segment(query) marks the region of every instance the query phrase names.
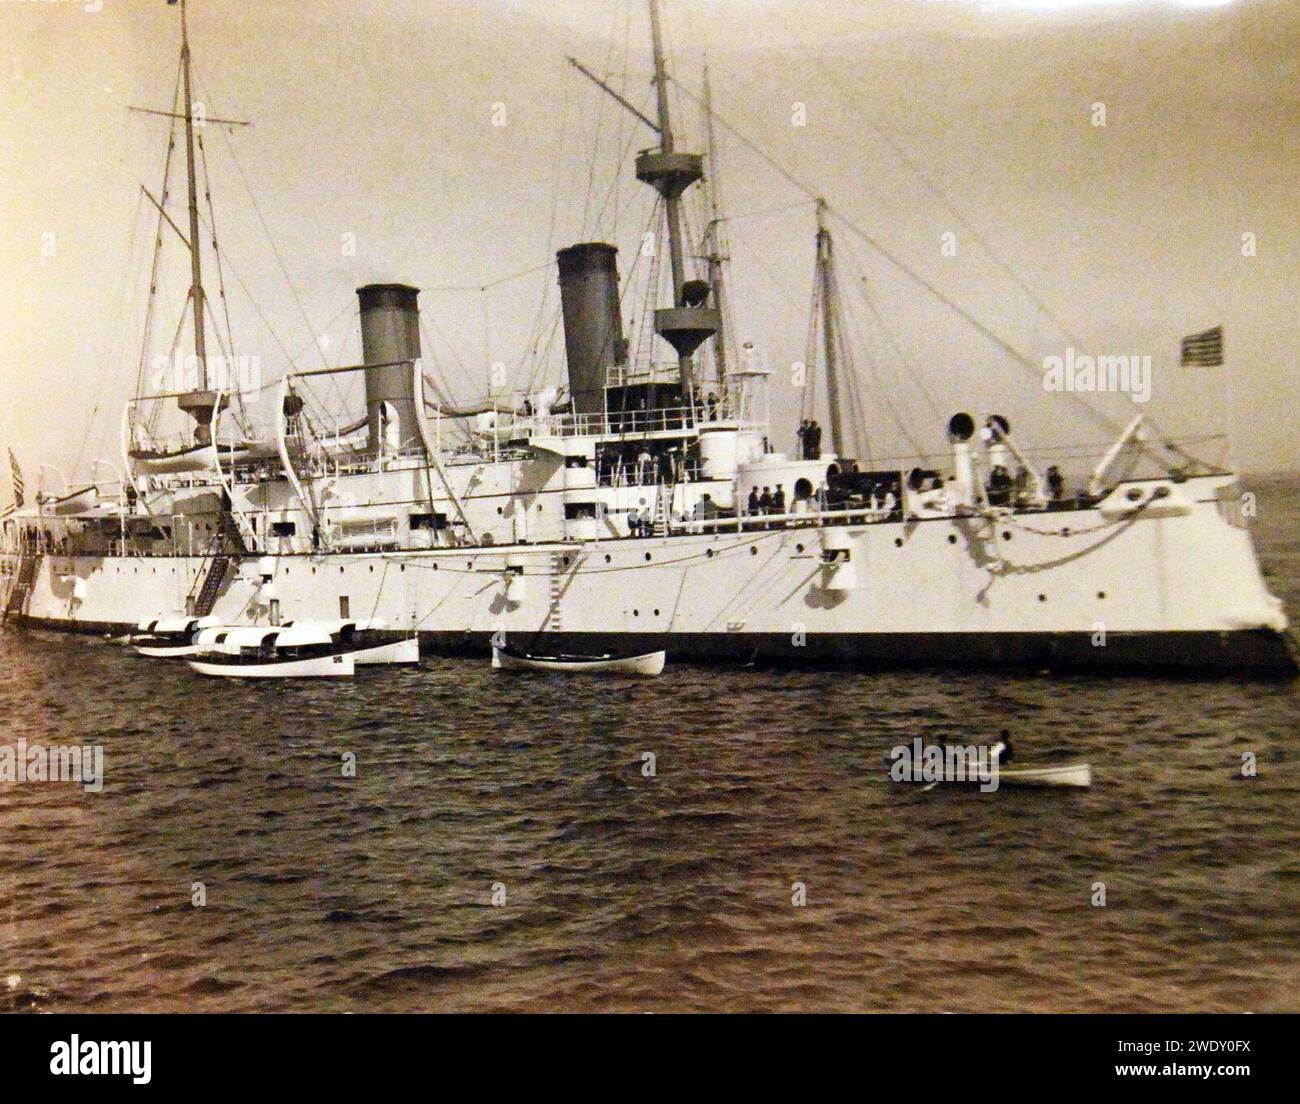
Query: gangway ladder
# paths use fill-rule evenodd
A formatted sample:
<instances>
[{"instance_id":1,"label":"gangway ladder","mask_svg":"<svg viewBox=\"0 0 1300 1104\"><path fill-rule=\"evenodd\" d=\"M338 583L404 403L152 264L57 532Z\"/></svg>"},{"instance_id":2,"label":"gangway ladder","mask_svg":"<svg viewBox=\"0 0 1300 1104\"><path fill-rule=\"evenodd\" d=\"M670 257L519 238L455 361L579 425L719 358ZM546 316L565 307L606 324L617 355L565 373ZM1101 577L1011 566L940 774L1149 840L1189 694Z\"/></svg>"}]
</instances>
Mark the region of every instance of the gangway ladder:
<instances>
[{"instance_id":1,"label":"gangway ladder","mask_svg":"<svg viewBox=\"0 0 1300 1104\"><path fill-rule=\"evenodd\" d=\"M236 520L230 512L223 510L218 531L213 537L204 561L186 602L186 611L189 616L205 617L211 614L233 559L248 550Z\"/></svg>"},{"instance_id":2,"label":"gangway ladder","mask_svg":"<svg viewBox=\"0 0 1300 1104\"><path fill-rule=\"evenodd\" d=\"M566 586L564 562L568 559L560 553L552 553L549 577L548 612L545 624L550 631L557 632L562 630L562 600Z\"/></svg>"},{"instance_id":3,"label":"gangway ladder","mask_svg":"<svg viewBox=\"0 0 1300 1104\"><path fill-rule=\"evenodd\" d=\"M42 557L42 553L25 553L20 556L19 567L12 587L7 598L3 618L6 623L11 615L23 617L28 597L32 590Z\"/></svg>"},{"instance_id":4,"label":"gangway ladder","mask_svg":"<svg viewBox=\"0 0 1300 1104\"><path fill-rule=\"evenodd\" d=\"M670 531L671 515L671 506L674 493L674 485L666 484L660 484L657 489L654 523L654 533L658 536L668 536Z\"/></svg>"}]
</instances>

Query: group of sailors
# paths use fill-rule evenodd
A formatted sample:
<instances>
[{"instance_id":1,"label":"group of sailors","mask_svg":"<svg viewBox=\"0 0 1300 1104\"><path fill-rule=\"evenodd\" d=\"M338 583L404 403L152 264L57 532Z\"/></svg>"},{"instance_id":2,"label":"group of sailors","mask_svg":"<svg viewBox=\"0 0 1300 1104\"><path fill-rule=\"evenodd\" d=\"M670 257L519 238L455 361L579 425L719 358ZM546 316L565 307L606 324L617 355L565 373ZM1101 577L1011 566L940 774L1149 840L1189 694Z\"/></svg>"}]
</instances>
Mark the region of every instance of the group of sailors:
<instances>
[{"instance_id":1,"label":"group of sailors","mask_svg":"<svg viewBox=\"0 0 1300 1104\"><path fill-rule=\"evenodd\" d=\"M816 460L821 458L822 428L816 420L803 420L796 432L799 442L799 449L800 459L807 459Z\"/></svg>"},{"instance_id":2,"label":"group of sailors","mask_svg":"<svg viewBox=\"0 0 1300 1104\"><path fill-rule=\"evenodd\" d=\"M673 447L662 453L652 451L648 445L643 445L639 452L625 456L599 457L597 461L597 481L601 486L654 485L662 482L679 483L698 476L699 462L685 454L681 448Z\"/></svg>"},{"instance_id":3,"label":"group of sailors","mask_svg":"<svg viewBox=\"0 0 1300 1104\"><path fill-rule=\"evenodd\" d=\"M997 506L1025 505L1029 500L1029 472L1022 466L1017 466L1014 476L1005 465L996 465L991 468L986 490L989 505ZM1059 508L1064 502L1064 478L1057 466L1053 465L1046 470L1045 477L1048 493L1048 508Z\"/></svg>"},{"instance_id":4,"label":"group of sailors","mask_svg":"<svg viewBox=\"0 0 1300 1104\"><path fill-rule=\"evenodd\" d=\"M787 513L787 507L784 489L778 484L774 493L770 487L764 486L760 492L757 486L751 488L747 503L746 513L751 516L768 515L781 515Z\"/></svg>"}]
</instances>

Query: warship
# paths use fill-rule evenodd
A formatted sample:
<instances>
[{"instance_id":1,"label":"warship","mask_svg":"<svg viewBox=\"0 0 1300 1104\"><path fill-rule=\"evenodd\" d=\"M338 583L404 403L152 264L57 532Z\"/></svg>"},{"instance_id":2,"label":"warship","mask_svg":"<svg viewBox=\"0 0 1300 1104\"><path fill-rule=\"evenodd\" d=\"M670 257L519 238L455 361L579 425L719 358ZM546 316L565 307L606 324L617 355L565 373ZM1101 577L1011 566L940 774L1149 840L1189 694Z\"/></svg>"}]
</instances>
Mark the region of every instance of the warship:
<instances>
[{"instance_id":1,"label":"warship","mask_svg":"<svg viewBox=\"0 0 1300 1104\"><path fill-rule=\"evenodd\" d=\"M1261 576L1236 473L1166 439L1140 414L1088 466L1086 488L1067 496L1058 475L1018 441L1003 413L967 411L953 398L944 454L879 460L850 454L846 421L857 415L844 374L851 353L837 303L836 255L824 204L818 203L813 280L816 374L830 434L825 450L808 405L797 437L771 424L764 357L729 336L724 222L715 209L700 240L689 241L683 204L706 187L707 154L683 150L675 141L659 3L649 0L655 106L644 113L585 65L573 64L654 137L635 159L635 178L654 191L654 241L667 244L636 258L650 304L636 302L613 243L583 240L555 254L566 378L556 385L455 405L422 351L418 288L397 281L358 288L362 363L286 371L271 382L241 378L221 291L205 288L221 261L211 220L201 214L204 123L195 107L184 1L176 98L169 111L168 173L183 162L185 206L144 189L157 220L154 267L165 242L188 255L188 292L168 357L184 372L146 373L123 413L120 455L96 464L90 479L15 502L1 519L0 596L6 622L74 632L120 634L165 618L231 626L362 620L431 653L489 655L494 647L582 656L665 652L671 661L843 666L918 665L1109 669L1295 670L1296 655L1284 610ZM324 400L347 393L352 410ZM193 355L178 356L182 333Z\"/></svg>"}]
</instances>

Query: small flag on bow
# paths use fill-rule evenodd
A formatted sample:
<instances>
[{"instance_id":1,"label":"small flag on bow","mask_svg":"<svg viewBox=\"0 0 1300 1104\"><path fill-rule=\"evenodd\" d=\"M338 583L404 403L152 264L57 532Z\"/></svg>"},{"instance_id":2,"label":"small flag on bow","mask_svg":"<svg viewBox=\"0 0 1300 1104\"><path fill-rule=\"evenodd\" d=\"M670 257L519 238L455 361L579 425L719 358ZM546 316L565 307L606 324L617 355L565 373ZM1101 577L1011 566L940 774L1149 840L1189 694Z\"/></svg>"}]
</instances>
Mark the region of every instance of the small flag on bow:
<instances>
[{"instance_id":1,"label":"small flag on bow","mask_svg":"<svg viewBox=\"0 0 1300 1104\"><path fill-rule=\"evenodd\" d=\"M1210 367L1223 366L1223 328L1221 325L1203 332L1182 338L1180 362L1183 367L1195 366Z\"/></svg>"}]
</instances>

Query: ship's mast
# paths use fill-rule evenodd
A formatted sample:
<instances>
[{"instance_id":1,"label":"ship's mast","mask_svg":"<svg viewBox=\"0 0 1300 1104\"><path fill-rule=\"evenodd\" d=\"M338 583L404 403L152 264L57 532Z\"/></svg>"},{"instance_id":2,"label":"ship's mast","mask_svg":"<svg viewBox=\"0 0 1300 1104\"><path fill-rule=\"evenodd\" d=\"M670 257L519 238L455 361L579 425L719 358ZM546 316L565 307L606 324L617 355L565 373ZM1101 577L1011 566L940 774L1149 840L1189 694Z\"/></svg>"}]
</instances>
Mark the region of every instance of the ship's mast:
<instances>
[{"instance_id":1,"label":"ship's mast","mask_svg":"<svg viewBox=\"0 0 1300 1104\"><path fill-rule=\"evenodd\" d=\"M707 131L707 155L708 175L706 179L711 214L708 261L714 300L721 319L726 320L726 309L724 299L724 263L727 259L722 249L718 157L713 120L711 87L708 68L706 63L703 76L703 109ZM726 361L725 325L719 327L715 337L715 351L718 379L725 389L727 380Z\"/></svg>"},{"instance_id":2,"label":"ship's mast","mask_svg":"<svg viewBox=\"0 0 1300 1104\"><path fill-rule=\"evenodd\" d=\"M193 308L195 352L199 374L199 391L206 391L208 387L204 314L204 292L202 283L200 237L195 156L191 60L187 30L186 0L180 0L182 31L182 44L181 57L185 103L185 123L189 229L192 280L190 294Z\"/></svg>"},{"instance_id":3,"label":"ship's mast","mask_svg":"<svg viewBox=\"0 0 1300 1104\"><path fill-rule=\"evenodd\" d=\"M672 346L678 355L681 400L689 406L695 402L692 355L702 342L720 332L720 313L706 304L708 288L702 281L686 281L681 206L682 193L704 176L702 155L677 151L672 131L659 4L658 0L648 0L654 63L654 79L657 103L657 121L652 121L596 75L571 57L570 63L658 135L659 147L640 152L636 160L637 179L652 186L663 199L673 288L673 305L655 310L655 332ZM652 379L648 392L652 408L655 386Z\"/></svg>"},{"instance_id":4,"label":"ship's mast","mask_svg":"<svg viewBox=\"0 0 1300 1104\"><path fill-rule=\"evenodd\" d=\"M817 274L821 307L827 393L832 449L837 456L845 456L840 395L836 330L837 304L835 300L833 262L833 248L831 234L826 222L826 202L819 198L816 205L817 231L816 240Z\"/></svg>"},{"instance_id":5,"label":"ship's mast","mask_svg":"<svg viewBox=\"0 0 1300 1104\"><path fill-rule=\"evenodd\" d=\"M657 97L657 111L661 154L674 153L674 137L672 132L660 17L658 0L649 0L650 17L654 63L654 81ZM681 227L680 192L673 191L664 192L667 229L669 244L674 306L681 305L685 274Z\"/></svg>"},{"instance_id":6,"label":"ship's mast","mask_svg":"<svg viewBox=\"0 0 1300 1104\"><path fill-rule=\"evenodd\" d=\"M637 159L637 178L654 187L664 200L673 288L673 303L669 308L656 311L656 332L673 346L678 355L682 400L689 405L695 403L692 353L705 340L719 331L720 319L717 311L708 308L686 281L682 230L681 197L691 185L703 178L703 157L698 154L677 152L671 123L659 4L658 0L648 0L654 61L654 83L656 88L659 150L640 153Z\"/></svg>"},{"instance_id":7,"label":"ship's mast","mask_svg":"<svg viewBox=\"0 0 1300 1104\"><path fill-rule=\"evenodd\" d=\"M177 403L180 408L195 420L195 439L200 444L209 444L212 438L212 422L219 403L224 405L225 397L212 390L206 354L205 298L202 280L200 232L196 165L191 57L188 40L186 0L180 0L182 32L181 64L185 107L184 116L185 128L191 286L189 296L192 305L194 326L194 347L198 373L197 388L178 395Z\"/></svg>"}]
</instances>

